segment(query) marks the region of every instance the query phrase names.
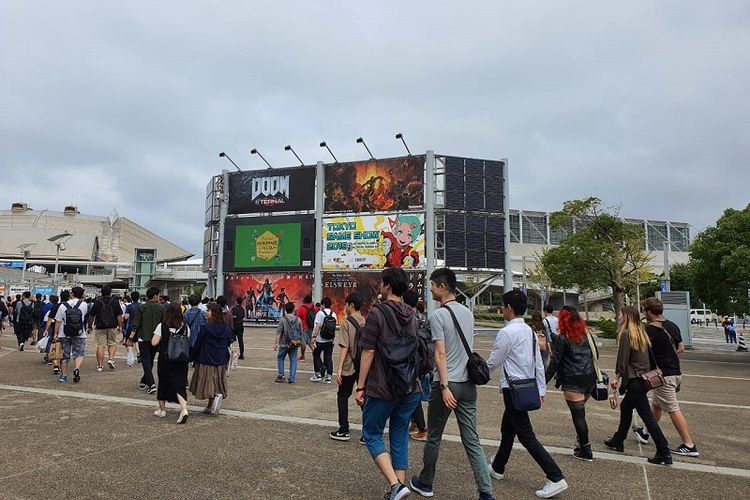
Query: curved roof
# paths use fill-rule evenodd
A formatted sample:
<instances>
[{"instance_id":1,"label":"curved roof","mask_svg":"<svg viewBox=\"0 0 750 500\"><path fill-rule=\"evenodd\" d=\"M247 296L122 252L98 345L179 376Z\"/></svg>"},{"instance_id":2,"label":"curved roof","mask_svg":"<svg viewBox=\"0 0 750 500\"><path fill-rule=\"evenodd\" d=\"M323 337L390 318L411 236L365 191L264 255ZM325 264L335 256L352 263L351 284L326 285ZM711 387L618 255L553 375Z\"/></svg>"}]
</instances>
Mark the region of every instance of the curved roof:
<instances>
[{"instance_id":1,"label":"curved roof","mask_svg":"<svg viewBox=\"0 0 750 500\"><path fill-rule=\"evenodd\" d=\"M55 257L55 246L45 239L65 231L70 232L73 236L61 257L70 260L98 260L110 262L133 262L135 248L156 248L158 262L168 262L186 260L194 255L190 252L159 236L138 224L113 212L109 217L80 214L75 209L58 212L47 210L17 209L0 211L0 257L22 258L22 252L17 246L24 243L36 243L36 246L30 249L30 258Z\"/></svg>"}]
</instances>

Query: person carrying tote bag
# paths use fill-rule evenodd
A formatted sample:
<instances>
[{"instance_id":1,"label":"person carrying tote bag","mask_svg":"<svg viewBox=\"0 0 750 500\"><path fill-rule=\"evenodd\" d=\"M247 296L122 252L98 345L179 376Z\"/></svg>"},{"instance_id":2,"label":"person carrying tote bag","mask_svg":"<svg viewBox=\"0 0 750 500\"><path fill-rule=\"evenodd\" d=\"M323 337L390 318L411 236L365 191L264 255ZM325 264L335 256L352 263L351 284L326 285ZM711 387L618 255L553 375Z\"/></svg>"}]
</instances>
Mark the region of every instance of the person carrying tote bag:
<instances>
[{"instance_id":1,"label":"person carrying tote bag","mask_svg":"<svg viewBox=\"0 0 750 500\"><path fill-rule=\"evenodd\" d=\"M604 441L605 446L619 452L623 452L625 440L631 427L633 408L637 412L653 439L657 450L655 456L647 460L652 464L672 465L672 458L667 441L652 413L647 396L648 388L642 376L652 371L650 350L651 346L649 338L640 319L640 313L635 307L627 306L622 309L618 321L618 348L615 377L611 384L612 389L620 389L621 394L625 390L625 396L620 404L620 422L617 430L612 437Z\"/></svg>"}]
</instances>

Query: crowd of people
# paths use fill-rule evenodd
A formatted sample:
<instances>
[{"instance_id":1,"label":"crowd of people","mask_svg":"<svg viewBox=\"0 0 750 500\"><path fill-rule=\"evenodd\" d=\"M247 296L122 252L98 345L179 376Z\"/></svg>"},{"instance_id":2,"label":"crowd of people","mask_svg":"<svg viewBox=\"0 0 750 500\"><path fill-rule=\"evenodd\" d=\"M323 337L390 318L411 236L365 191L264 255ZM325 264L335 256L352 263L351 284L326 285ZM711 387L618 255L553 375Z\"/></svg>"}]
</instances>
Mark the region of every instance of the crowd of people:
<instances>
[{"instance_id":1,"label":"crowd of people","mask_svg":"<svg viewBox=\"0 0 750 500\"><path fill-rule=\"evenodd\" d=\"M622 453L630 431L641 444L653 439L657 451L649 463L671 465L673 454L697 458L699 454L676 396L682 386L679 355L684 349L678 326L663 317L663 304L653 297L644 301L641 310L626 306L618 318L618 346L615 372L608 383L598 366L599 352L586 325L574 307L564 306L557 317L551 307L532 313L530 326L524 319L528 306L526 294L516 289L502 295L505 325L497 334L486 363L474 353L474 320L472 312L456 300L456 274L448 268L437 269L430 275L430 297L441 305L426 318L421 300L409 287L408 276L400 267L382 270L379 301L363 316L364 297L355 291L345 298L344 318L338 318L328 297L315 304L309 295L298 305L285 301L272 346L277 353L277 383L296 383L298 362L304 362L306 348L312 352L314 373L309 382L337 385L338 428L328 434L335 441L350 441L349 404L352 395L362 414L362 433L359 442L365 446L388 486L385 499L398 500L413 492L430 498L441 479L438 469L439 453L446 423L454 413L480 500L492 499L493 480L502 481L508 471L513 444L516 438L541 468L547 480L535 494L541 498L552 498L569 488L562 470L536 437L529 413L542 407L550 380L561 390L571 415L576 441L571 455L589 463L595 458L586 418L586 404L608 385L619 396L620 422L614 434L602 443L608 448ZM172 303L155 288L150 288L143 299L136 291L121 300L106 285L97 299L87 300L80 286L45 300L26 291L14 304L6 304L20 348L44 341L44 357L61 383L67 383L72 362L73 383L80 383L86 343L92 333L96 342L96 371L116 370L115 355L119 343L136 352L143 372L138 387L158 400L155 417L167 417L166 402L179 404L178 425L188 421L188 390L195 399L208 401L204 412L216 416L227 394L227 370L232 366L232 343L239 343L239 360L244 358L243 328L247 312L246 297L205 299L193 294L184 303ZM477 386L486 383L480 364L487 373L496 373L503 401L499 448L489 462L484 455L477 429ZM421 470L409 479L409 438L424 442ZM658 423L666 411L683 442L671 449ZM634 409L644 424L631 427ZM658 368L660 383L645 379ZM339 346L338 360L333 359L334 344ZM383 440L386 424L389 429L388 443ZM449 484L449 474L442 473L443 484ZM427 402L426 420L422 403Z\"/></svg>"}]
</instances>

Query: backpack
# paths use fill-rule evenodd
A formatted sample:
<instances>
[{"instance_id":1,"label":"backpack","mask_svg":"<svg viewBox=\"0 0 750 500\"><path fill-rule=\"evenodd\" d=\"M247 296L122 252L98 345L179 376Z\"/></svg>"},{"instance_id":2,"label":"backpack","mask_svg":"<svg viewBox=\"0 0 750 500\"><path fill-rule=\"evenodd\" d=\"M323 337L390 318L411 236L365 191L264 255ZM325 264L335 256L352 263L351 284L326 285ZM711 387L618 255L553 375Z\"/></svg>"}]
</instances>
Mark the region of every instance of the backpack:
<instances>
[{"instance_id":1,"label":"backpack","mask_svg":"<svg viewBox=\"0 0 750 500\"><path fill-rule=\"evenodd\" d=\"M23 302L21 302L21 306L17 322L19 324L28 326L32 325L34 314L34 309L33 302L27 305Z\"/></svg>"},{"instance_id":2,"label":"backpack","mask_svg":"<svg viewBox=\"0 0 750 500\"><path fill-rule=\"evenodd\" d=\"M336 317L333 316L332 310L328 315L324 311L325 316L321 325L320 332L320 337L324 340L333 340L335 337L337 322Z\"/></svg>"},{"instance_id":3,"label":"backpack","mask_svg":"<svg viewBox=\"0 0 750 500\"><path fill-rule=\"evenodd\" d=\"M417 336L412 334L411 321L404 324L398 325L397 319L391 307L387 303L375 305L375 308L379 309L389 327L396 335L383 340L377 346L381 361L386 367L386 382L390 395L395 399L401 399L414 391L419 383L419 374L420 360L419 345L420 341Z\"/></svg>"},{"instance_id":4,"label":"backpack","mask_svg":"<svg viewBox=\"0 0 750 500\"><path fill-rule=\"evenodd\" d=\"M96 322L96 327L99 329L108 329L115 328L117 324L116 316L113 310L113 300L111 297L105 301L103 297L99 302L101 306L95 318Z\"/></svg>"},{"instance_id":5,"label":"backpack","mask_svg":"<svg viewBox=\"0 0 750 500\"><path fill-rule=\"evenodd\" d=\"M287 324L285 329L284 327L285 337L285 341L287 348L294 349L302 345L302 340L303 336L301 326L301 322L298 318L293 321L285 318Z\"/></svg>"},{"instance_id":6,"label":"backpack","mask_svg":"<svg viewBox=\"0 0 750 500\"><path fill-rule=\"evenodd\" d=\"M82 334L84 326L83 325L83 315L80 309L80 306L83 301L79 299L75 306L71 306L68 302L62 303L65 308L65 321L63 330L65 337L78 337Z\"/></svg>"},{"instance_id":7,"label":"backpack","mask_svg":"<svg viewBox=\"0 0 750 500\"><path fill-rule=\"evenodd\" d=\"M243 330L244 326L244 319L245 313L244 309L239 306L233 306L231 311L233 320L233 329L236 331Z\"/></svg>"},{"instance_id":8,"label":"backpack","mask_svg":"<svg viewBox=\"0 0 750 500\"><path fill-rule=\"evenodd\" d=\"M316 313L315 309L312 305L309 307L305 307L307 311L306 312L306 325L310 331L313 327L315 321Z\"/></svg>"},{"instance_id":9,"label":"backpack","mask_svg":"<svg viewBox=\"0 0 750 500\"><path fill-rule=\"evenodd\" d=\"M417 332L418 344L418 349L420 358L419 369L419 375L420 379L424 376L433 373L435 366L434 360L435 346L432 337L431 330L426 322L419 327Z\"/></svg>"},{"instance_id":10,"label":"backpack","mask_svg":"<svg viewBox=\"0 0 750 500\"><path fill-rule=\"evenodd\" d=\"M352 348L351 345L349 349L349 354L352 358L354 369L358 379L360 369L362 349L359 344L359 341L361 337L361 325L355 320L350 316L346 318L351 324L355 329L355 335L356 339L354 349L354 356L351 352Z\"/></svg>"}]
</instances>

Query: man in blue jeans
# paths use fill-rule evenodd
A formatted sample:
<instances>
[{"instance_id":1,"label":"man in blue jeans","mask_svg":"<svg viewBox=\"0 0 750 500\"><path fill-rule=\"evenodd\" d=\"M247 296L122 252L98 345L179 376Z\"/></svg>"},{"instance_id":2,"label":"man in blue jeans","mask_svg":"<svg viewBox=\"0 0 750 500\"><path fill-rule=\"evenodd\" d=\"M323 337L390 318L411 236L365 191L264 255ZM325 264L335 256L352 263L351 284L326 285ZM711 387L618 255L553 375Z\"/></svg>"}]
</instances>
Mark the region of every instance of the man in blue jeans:
<instances>
[{"instance_id":1,"label":"man in blue jeans","mask_svg":"<svg viewBox=\"0 0 750 500\"><path fill-rule=\"evenodd\" d=\"M359 406L363 406L363 435L368 451L386 480L390 490L387 497L391 500L399 500L412 493L405 485L405 472L408 467L409 420L420 400L421 389L415 373L415 379L409 383L406 394L394 394L388 378L394 375L394 367L388 365L378 349L383 343L398 336L409 335L417 337L417 324L414 312L401 300L409 285L406 273L402 268L391 267L384 270L381 277L380 292L386 300L372 308L367 318L360 341L362 349L356 401ZM389 433L390 455L384 444L383 435L385 424L390 420Z\"/></svg>"},{"instance_id":2,"label":"man in blue jeans","mask_svg":"<svg viewBox=\"0 0 750 500\"><path fill-rule=\"evenodd\" d=\"M295 382L298 362L297 355L298 345L292 345L293 330L297 329L299 338L297 344L301 344L302 332L301 325L301 321L295 313L294 302L289 302L284 305L285 311L285 315L279 321L277 328L274 349L278 351L277 360L278 373L275 382L282 383L285 381L285 358L289 356L290 363L289 376L287 381L290 385Z\"/></svg>"}]
</instances>

